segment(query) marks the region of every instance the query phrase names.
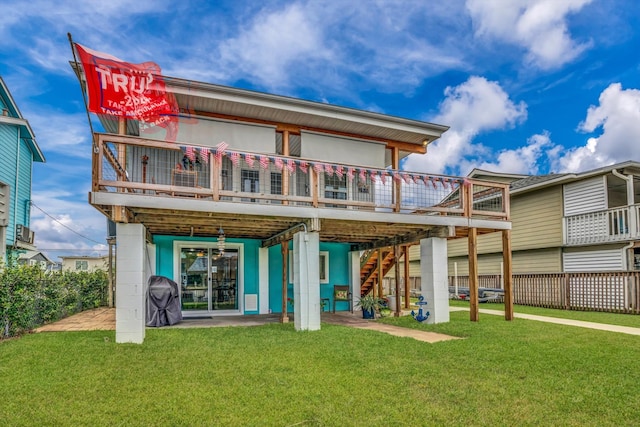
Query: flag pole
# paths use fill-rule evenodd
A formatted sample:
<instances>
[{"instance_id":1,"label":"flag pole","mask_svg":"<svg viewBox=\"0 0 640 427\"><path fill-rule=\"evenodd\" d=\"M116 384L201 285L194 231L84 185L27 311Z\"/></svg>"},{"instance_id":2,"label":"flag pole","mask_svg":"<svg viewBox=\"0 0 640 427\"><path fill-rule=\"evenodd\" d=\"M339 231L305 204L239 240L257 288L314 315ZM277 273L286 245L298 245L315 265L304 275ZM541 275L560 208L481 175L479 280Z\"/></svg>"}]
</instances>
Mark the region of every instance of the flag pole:
<instances>
[{"instance_id":1,"label":"flag pole","mask_svg":"<svg viewBox=\"0 0 640 427\"><path fill-rule=\"evenodd\" d=\"M98 148L95 142L94 137L94 131L90 116L88 105L87 95L82 85L82 81L80 75L78 71L79 64L76 55L74 44L71 33L67 33L76 69L76 74L79 81L84 103L87 118L91 133L93 146L94 151L97 153Z\"/></svg>"}]
</instances>

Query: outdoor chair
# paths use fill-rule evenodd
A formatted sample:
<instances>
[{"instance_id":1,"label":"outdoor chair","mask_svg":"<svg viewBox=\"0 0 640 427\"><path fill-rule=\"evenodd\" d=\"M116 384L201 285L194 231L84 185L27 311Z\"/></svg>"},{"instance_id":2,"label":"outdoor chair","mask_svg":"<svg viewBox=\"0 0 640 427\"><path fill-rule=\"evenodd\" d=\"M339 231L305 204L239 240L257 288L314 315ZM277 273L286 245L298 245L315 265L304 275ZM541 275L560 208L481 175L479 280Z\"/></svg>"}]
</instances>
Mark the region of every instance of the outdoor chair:
<instances>
[{"instance_id":1,"label":"outdoor chair","mask_svg":"<svg viewBox=\"0 0 640 427\"><path fill-rule=\"evenodd\" d=\"M348 302L349 306L349 311L353 314L352 299L352 295L350 289L348 285L334 285L333 300L333 314L336 310L336 302Z\"/></svg>"}]
</instances>

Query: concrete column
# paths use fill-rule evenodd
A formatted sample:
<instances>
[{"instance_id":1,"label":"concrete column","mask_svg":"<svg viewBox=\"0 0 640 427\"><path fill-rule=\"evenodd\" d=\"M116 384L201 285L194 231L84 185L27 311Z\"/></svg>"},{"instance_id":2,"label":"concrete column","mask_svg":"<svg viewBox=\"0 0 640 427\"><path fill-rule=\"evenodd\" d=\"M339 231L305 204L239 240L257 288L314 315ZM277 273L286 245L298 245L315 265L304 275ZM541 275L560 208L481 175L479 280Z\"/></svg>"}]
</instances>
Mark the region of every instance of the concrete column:
<instances>
[{"instance_id":1,"label":"concrete column","mask_svg":"<svg viewBox=\"0 0 640 427\"><path fill-rule=\"evenodd\" d=\"M449 322L449 300L447 274L447 240L444 238L429 238L420 240L421 291L421 292L428 304L425 309L430 312L430 316L426 323L442 323Z\"/></svg>"},{"instance_id":2,"label":"concrete column","mask_svg":"<svg viewBox=\"0 0 640 427\"><path fill-rule=\"evenodd\" d=\"M259 262L258 279L258 284L259 314L265 314L269 313L269 248L259 248L258 257Z\"/></svg>"},{"instance_id":3,"label":"concrete column","mask_svg":"<svg viewBox=\"0 0 640 427\"><path fill-rule=\"evenodd\" d=\"M145 240L146 231L144 226L140 224L133 224L117 223L117 248L116 257L117 261L116 278L116 343L143 343L145 335L147 269L148 263Z\"/></svg>"},{"instance_id":4,"label":"concrete column","mask_svg":"<svg viewBox=\"0 0 640 427\"><path fill-rule=\"evenodd\" d=\"M351 304L352 309L355 309L356 305L360 298L361 290L360 265L360 251L350 251L349 255L350 286L352 294L352 299Z\"/></svg>"},{"instance_id":5,"label":"concrete column","mask_svg":"<svg viewBox=\"0 0 640 427\"><path fill-rule=\"evenodd\" d=\"M293 237L294 307L294 325L296 330L320 330L320 294L319 271L319 233L315 232L297 232Z\"/></svg>"}]
</instances>

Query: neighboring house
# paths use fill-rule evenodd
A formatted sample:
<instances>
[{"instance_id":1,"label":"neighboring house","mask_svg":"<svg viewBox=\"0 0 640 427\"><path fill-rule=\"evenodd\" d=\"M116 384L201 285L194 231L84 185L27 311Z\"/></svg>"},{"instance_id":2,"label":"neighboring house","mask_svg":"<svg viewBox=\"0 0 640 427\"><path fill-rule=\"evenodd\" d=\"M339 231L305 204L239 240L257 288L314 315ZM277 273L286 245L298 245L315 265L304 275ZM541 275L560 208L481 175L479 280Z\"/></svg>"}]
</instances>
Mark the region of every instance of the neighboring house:
<instances>
[{"instance_id":1,"label":"neighboring house","mask_svg":"<svg viewBox=\"0 0 640 427\"><path fill-rule=\"evenodd\" d=\"M7 251L22 250L34 250L34 234L30 229L30 207L33 170L33 162L44 162L45 159L36 142L34 134L28 122L21 114L3 79L0 76L0 263L6 262Z\"/></svg>"},{"instance_id":2,"label":"neighboring house","mask_svg":"<svg viewBox=\"0 0 640 427\"><path fill-rule=\"evenodd\" d=\"M99 270L108 271L108 256L101 256L97 257L89 256L61 256L62 262L62 271L90 271L88 272Z\"/></svg>"},{"instance_id":3,"label":"neighboring house","mask_svg":"<svg viewBox=\"0 0 640 427\"><path fill-rule=\"evenodd\" d=\"M44 253L37 251L25 250L27 251L20 251L18 258L18 264L23 265L38 266L44 271L56 271L56 263L50 260Z\"/></svg>"},{"instance_id":4,"label":"neighboring house","mask_svg":"<svg viewBox=\"0 0 640 427\"><path fill-rule=\"evenodd\" d=\"M337 310L348 310L361 295L360 253L392 245L421 242L423 294L430 295L431 322L449 321L446 276L446 238L467 235L472 229L487 232L509 230L507 186L453 177L398 171L400 160L410 154L425 154L427 145L442 135L445 126L326 104L173 78L164 78L168 89L174 94L181 109L191 113L180 126L175 143L165 141L164 131L148 134L146 122L100 117L107 133L95 135L91 204L116 223L116 342L143 342L145 331L146 284L150 274L165 275L178 283L183 316L245 315L279 313L284 323L287 311L293 311L296 330L319 330L321 298L332 306L335 285L349 285L351 302L338 302ZM493 203L479 203L490 194Z\"/></svg>"},{"instance_id":5,"label":"neighboring house","mask_svg":"<svg viewBox=\"0 0 640 427\"><path fill-rule=\"evenodd\" d=\"M512 234L513 273L537 273L582 272L640 270L640 162L628 161L580 173L553 174L538 176L522 176L490 172L476 169L468 176L472 178L510 182ZM500 241L495 236L488 235L478 238L478 258L480 274L500 274L502 257ZM458 275L468 275L466 238L449 242L449 274L453 276L456 266Z\"/></svg>"}]
</instances>

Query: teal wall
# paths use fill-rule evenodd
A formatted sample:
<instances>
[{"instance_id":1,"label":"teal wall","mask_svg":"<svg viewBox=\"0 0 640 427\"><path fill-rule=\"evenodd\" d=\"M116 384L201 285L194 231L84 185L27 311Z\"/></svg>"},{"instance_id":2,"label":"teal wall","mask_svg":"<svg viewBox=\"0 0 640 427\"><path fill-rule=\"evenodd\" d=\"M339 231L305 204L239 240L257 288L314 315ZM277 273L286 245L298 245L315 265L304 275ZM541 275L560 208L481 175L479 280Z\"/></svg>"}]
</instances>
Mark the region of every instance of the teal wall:
<instances>
[{"instance_id":1,"label":"teal wall","mask_svg":"<svg viewBox=\"0 0 640 427\"><path fill-rule=\"evenodd\" d=\"M174 280L174 268L173 245L174 241L204 242L211 243L218 241L214 238L191 237L177 236L155 235L153 239L156 246L156 274L168 277ZM244 245L243 275L244 279L244 294L258 294L258 250L261 242L257 240L227 238L226 243L240 243ZM245 314L257 314L259 311L245 311Z\"/></svg>"},{"instance_id":2,"label":"teal wall","mask_svg":"<svg viewBox=\"0 0 640 427\"><path fill-rule=\"evenodd\" d=\"M348 264L350 244L320 243L320 251L329 251L329 283L320 285L321 298L330 298L332 303L333 284L349 284L349 269ZM156 248L156 274L174 279L174 268L173 245L174 241L185 241L215 243L216 238L185 237L179 236L154 235L154 241ZM259 294L259 267L259 253L260 241L247 239L233 239L228 238L227 243L240 243L244 245L244 294ZM281 313L282 282L281 278L282 272L282 265L281 246L277 245L269 248L269 307L273 313ZM336 306L336 310L348 310L348 303L340 303ZM293 286L288 284L288 295L293 296ZM245 314L257 314L259 311L245 311Z\"/></svg>"},{"instance_id":3,"label":"teal wall","mask_svg":"<svg viewBox=\"0 0 640 427\"><path fill-rule=\"evenodd\" d=\"M18 126L0 124L0 169L0 181L10 186L9 223L7 229L7 245L13 245L15 238L15 225L20 224L30 227L30 207L28 203L31 198L32 174L33 153L23 138L18 145ZM19 157L16 171L16 162L19 150Z\"/></svg>"},{"instance_id":4,"label":"teal wall","mask_svg":"<svg viewBox=\"0 0 640 427\"><path fill-rule=\"evenodd\" d=\"M325 308L328 310L332 308L333 298L333 285L339 284L344 285L349 284L349 267L348 263L350 248L350 244L330 243L322 243L321 241L319 251L329 251L329 283L320 283L320 294L321 298L330 298L330 307ZM281 306L282 296L282 263L281 246L277 245L269 248L269 306L273 313L278 313L282 312ZM341 302L336 305L336 310L348 310L348 304ZM288 283L288 297L293 297L293 285ZM290 242L289 246L292 251L292 243ZM289 306L288 310L291 311L293 307Z\"/></svg>"}]
</instances>

